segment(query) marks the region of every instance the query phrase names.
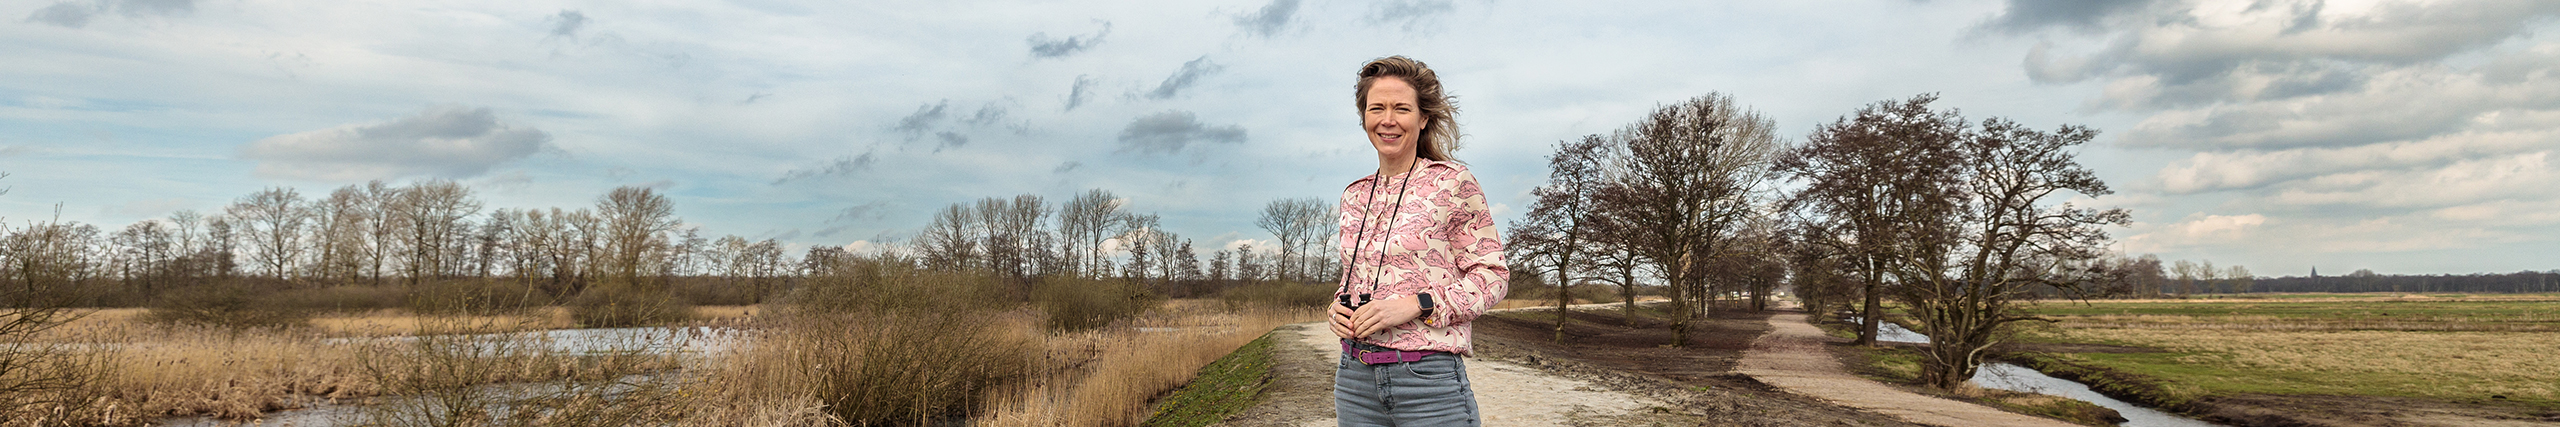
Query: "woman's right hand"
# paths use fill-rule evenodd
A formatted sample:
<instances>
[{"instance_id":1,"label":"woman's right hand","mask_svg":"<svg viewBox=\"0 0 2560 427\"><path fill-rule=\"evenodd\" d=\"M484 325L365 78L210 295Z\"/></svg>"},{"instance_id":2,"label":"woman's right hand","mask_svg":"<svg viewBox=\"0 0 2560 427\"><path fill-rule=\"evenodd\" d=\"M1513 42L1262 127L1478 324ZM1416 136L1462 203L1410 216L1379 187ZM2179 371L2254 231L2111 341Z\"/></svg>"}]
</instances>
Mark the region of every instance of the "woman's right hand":
<instances>
[{"instance_id":1,"label":"woman's right hand","mask_svg":"<svg viewBox=\"0 0 2560 427\"><path fill-rule=\"evenodd\" d=\"M1345 339L1357 339L1352 323L1355 311L1340 304L1328 304L1329 309L1328 323L1335 334L1339 337Z\"/></svg>"}]
</instances>

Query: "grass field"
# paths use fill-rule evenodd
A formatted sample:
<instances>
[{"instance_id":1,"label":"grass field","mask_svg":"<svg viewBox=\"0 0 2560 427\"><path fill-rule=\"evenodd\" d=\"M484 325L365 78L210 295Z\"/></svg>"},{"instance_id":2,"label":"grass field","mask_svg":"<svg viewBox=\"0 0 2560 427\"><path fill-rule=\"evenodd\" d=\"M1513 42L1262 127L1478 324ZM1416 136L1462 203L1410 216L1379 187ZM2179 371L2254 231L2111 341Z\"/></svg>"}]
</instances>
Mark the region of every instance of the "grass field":
<instances>
[{"instance_id":1,"label":"grass field","mask_svg":"<svg viewBox=\"0 0 2560 427\"><path fill-rule=\"evenodd\" d=\"M2078 352L2051 354L2061 361L2157 379L2159 400L2174 403L2234 394L2368 396L2428 399L2449 402L2497 402L2560 409L2560 346L2560 295L2459 295L2291 294L2252 298L2059 302L2033 306L2032 311L2059 321L2051 324L2031 324L2020 332L2023 342L2111 345L2159 350L2155 352Z\"/></svg>"}]
</instances>

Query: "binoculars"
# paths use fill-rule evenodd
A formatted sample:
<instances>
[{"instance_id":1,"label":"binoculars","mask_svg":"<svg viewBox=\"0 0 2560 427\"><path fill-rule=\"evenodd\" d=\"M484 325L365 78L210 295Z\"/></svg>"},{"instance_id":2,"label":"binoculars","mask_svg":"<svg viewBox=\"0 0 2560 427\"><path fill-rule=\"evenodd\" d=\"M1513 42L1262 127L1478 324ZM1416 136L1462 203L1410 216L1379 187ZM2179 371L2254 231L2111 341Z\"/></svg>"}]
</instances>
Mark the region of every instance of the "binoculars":
<instances>
[{"instance_id":1,"label":"binoculars","mask_svg":"<svg viewBox=\"0 0 2560 427\"><path fill-rule=\"evenodd\" d=\"M1368 303L1371 302L1371 294L1363 293L1356 295L1357 299L1355 303L1353 294L1337 295L1338 301L1343 307L1356 310Z\"/></svg>"}]
</instances>

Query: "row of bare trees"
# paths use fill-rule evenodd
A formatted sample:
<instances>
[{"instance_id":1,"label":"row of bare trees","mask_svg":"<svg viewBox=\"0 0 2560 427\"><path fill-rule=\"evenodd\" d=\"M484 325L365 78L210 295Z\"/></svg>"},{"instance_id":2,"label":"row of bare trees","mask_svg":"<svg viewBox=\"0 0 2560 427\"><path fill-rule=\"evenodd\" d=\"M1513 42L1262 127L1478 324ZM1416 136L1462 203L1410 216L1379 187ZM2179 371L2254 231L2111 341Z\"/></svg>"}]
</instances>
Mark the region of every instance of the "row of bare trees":
<instances>
[{"instance_id":1,"label":"row of bare trees","mask_svg":"<svg viewBox=\"0 0 2560 427\"><path fill-rule=\"evenodd\" d=\"M1123 199L1106 190L1093 188L1053 208L1042 196L1025 194L1009 198L989 197L970 203L956 203L938 210L909 245L926 268L949 270L983 270L1028 286L1029 279L1051 275L1096 278L1112 277L1132 279L1182 294L1197 293L1202 286L1243 281L1275 280L1304 282L1319 279L1334 268L1326 251L1333 232L1333 206L1314 199L1289 199L1270 202L1258 223L1281 241L1276 251L1258 251L1250 245L1213 251L1205 266L1192 240L1164 228L1159 215L1129 211Z\"/></svg>"},{"instance_id":2,"label":"row of bare trees","mask_svg":"<svg viewBox=\"0 0 2560 427\"><path fill-rule=\"evenodd\" d=\"M1750 310L1762 309L1773 290L1790 285L1813 304L1861 306L1861 342L1872 342L1884 299L1893 299L1934 341L1924 378L1933 386L1950 387L1968 378L2005 325L2034 318L2014 310L2016 301L2055 295L2084 296L2135 289L2135 263L2106 253L2104 227L2128 222L2126 211L2075 206L2068 198L2110 194L2110 189L2074 157L2076 148L2093 140L2097 131L2075 125L2040 131L1999 117L1972 122L1953 109L1935 108L1935 95L1880 102L1818 127L1801 145L1782 140L1772 120L1718 93L1660 107L1648 117L1609 134L1561 142L1550 159L1550 183L1535 190L1536 203L1510 231L1514 271L1555 275L1557 285L1614 284L1622 288L1632 320L1634 285L1658 282L1668 296L1673 345L1684 345L1690 318L1703 317L1713 301L1729 295L1744 297ZM1563 339L1563 297L1558 300L1557 340Z\"/></svg>"},{"instance_id":3,"label":"row of bare trees","mask_svg":"<svg viewBox=\"0 0 2560 427\"><path fill-rule=\"evenodd\" d=\"M414 285L452 279L507 279L537 285L557 296L574 295L596 280L633 280L684 275L711 275L765 286L797 269L776 241L752 242L734 235L709 242L682 224L665 195L640 187L621 187L599 197L592 209L484 209L470 188L451 181L427 180L396 186L377 181L338 188L321 197L307 198L294 188L270 188L241 197L213 215L184 210L163 218L138 221L111 232L76 222L31 223L0 236L0 259L10 263L16 277L59 277L82 283L87 304L133 305L175 288L234 278L273 281L300 287L351 285Z\"/></svg>"}]
</instances>

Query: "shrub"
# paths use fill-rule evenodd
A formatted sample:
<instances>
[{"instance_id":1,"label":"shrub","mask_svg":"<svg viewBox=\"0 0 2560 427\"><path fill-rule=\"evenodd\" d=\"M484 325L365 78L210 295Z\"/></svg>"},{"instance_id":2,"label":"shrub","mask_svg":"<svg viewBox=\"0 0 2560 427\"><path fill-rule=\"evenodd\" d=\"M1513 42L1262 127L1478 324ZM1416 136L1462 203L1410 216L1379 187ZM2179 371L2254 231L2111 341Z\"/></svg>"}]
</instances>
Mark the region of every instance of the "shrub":
<instances>
[{"instance_id":1,"label":"shrub","mask_svg":"<svg viewBox=\"0 0 2560 427\"><path fill-rule=\"evenodd\" d=\"M559 349L542 334L449 334L433 332L472 328L465 324L443 324L431 319L422 334L407 340L372 344L359 350L358 370L388 395L399 396L362 407L363 426L602 426L659 425L682 414L679 376L659 373L677 368L680 362L672 355L648 354L635 350L581 353ZM610 346L618 348L640 348L637 344ZM535 383L539 386L502 386Z\"/></svg>"},{"instance_id":2,"label":"shrub","mask_svg":"<svg viewBox=\"0 0 2560 427\"><path fill-rule=\"evenodd\" d=\"M690 307L675 298L667 292L623 281L605 281L589 288L572 299L568 306L573 321L580 326L601 328L630 327L679 322L691 317Z\"/></svg>"},{"instance_id":3,"label":"shrub","mask_svg":"<svg viewBox=\"0 0 2560 427\"><path fill-rule=\"evenodd\" d=\"M1239 309L1251 306L1289 309L1296 308L1324 309L1333 299L1335 289L1332 285L1288 282L1267 282L1255 284L1246 284L1233 287L1222 293L1221 298L1231 309Z\"/></svg>"},{"instance_id":4,"label":"shrub","mask_svg":"<svg viewBox=\"0 0 2560 427\"><path fill-rule=\"evenodd\" d=\"M1049 277L1041 280L1035 291L1034 300L1046 315L1046 325L1051 329L1072 331L1098 328L1142 313L1156 305L1161 300L1137 284L1124 280L1099 280L1063 277Z\"/></svg>"},{"instance_id":5,"label":"shrub","mask_svg":"<svg viewBox=\"0 0 2560 427\"><path fill-rule=\"evenodd\" d=\"M232 328L283 327L304 325L314 313L309 310L282 303L280 285L226 280L178 289L164 294L148 313L150 319L163 322L205 325Z\"/></svg>"},{"instance_id":6,"label":"shrub","mask_svg":"<svg viewBox=\"0 0 2560 427\"><path fill-rule=\"evenodd\" d=\"M985 274L926 271L898 262L852 261L809 278L786 299L785 318L708 383L719 384L727 398L752 401L744 404L795 406L803 399L816 403L830 417L850 425L941 425L987 410L992 397L1021 386L1042 362L1042 349L1020 317L1003 313L1016 302L1003 282Z\"/></svg>"},{"instance_id":7,"label":"shrub","mask_svg":"<svg viewBox=\"0 0 2560 427\"><path fill-rule=\"evenodd\" d=\"M972 312L999 310L1018 301L1001 280L987 274L972 272L949 272L925 270L901 263L869 261L854 261L849 265L833 269L829 273L811 276L786 299L791 309L807 313L835 314L842 313Z\"/></svg>"},{"instance_id":8,"label":"shrub","mask_svg":"<svg viewBox=\"0 0 2560 427\"><path fill-rule=\"evenodd\" d=\"M274 296L278 304L321 312L356 312L405 307L410 301L409 292L394 286L344 285L280 293Z\"/></svg>"},{"instance_id":9,"label":"shrub","mask_svg":"<svg viewBox=\"0 0 2560 427\"><path fill-rule=\"evenodd\" d=\"M436 281L420 284L406 293L406 305L413 313L439 315L450 314L482 314L513 313L551 303L541 291L527 285L496 280L464 279Z\"/></svg>"}]
</instances>

